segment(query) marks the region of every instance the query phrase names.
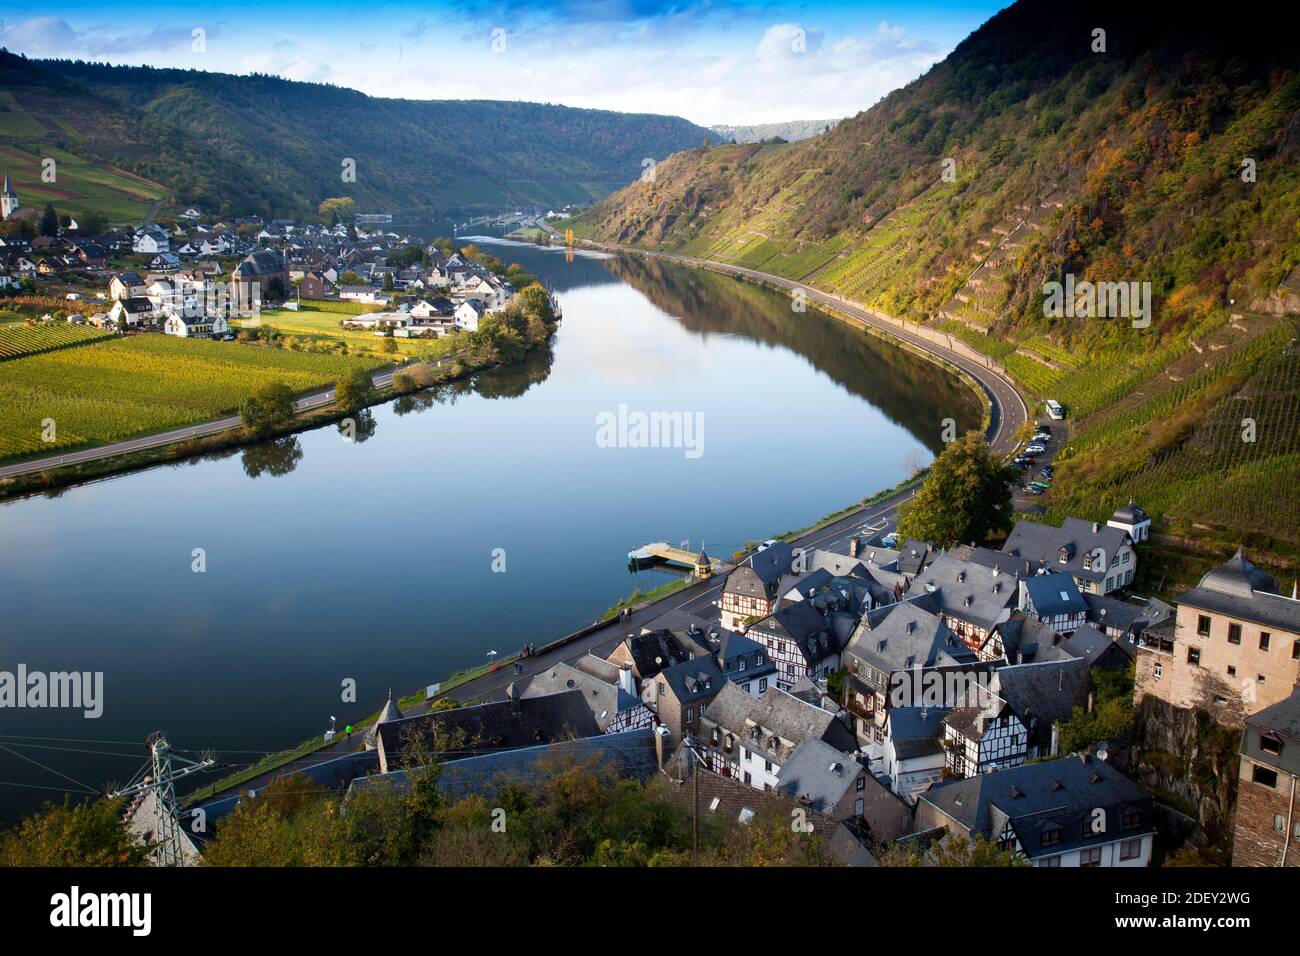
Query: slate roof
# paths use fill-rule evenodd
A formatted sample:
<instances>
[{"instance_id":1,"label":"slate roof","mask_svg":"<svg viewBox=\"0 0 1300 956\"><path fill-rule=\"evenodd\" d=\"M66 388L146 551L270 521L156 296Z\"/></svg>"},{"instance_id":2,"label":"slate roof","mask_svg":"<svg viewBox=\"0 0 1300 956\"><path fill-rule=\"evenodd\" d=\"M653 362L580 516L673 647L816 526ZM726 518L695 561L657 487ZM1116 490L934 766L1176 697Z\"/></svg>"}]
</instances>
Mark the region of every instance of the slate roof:
<instances>
[{"instance_id":1,"label":"slate roof","mask_svg":"<svg viewBox=\"0 0 1300 956\"><path fill-rule=\"evenodd\" d=\"M598 726L603 731L621 713L641 704L640 700L619 687L616 674L613 682L598 677L561 661L548 669L531 677L521 691L523 698L536 697L573 690L582 691Z\"/></svg>"},{"instance_id":2,"label":"slate roof","mask_svg":"<svg viewBox=\"0 0 1300 956\"><path fill-rule=\"evenodd\" d=\"M463 755L495 750L511 749L572 738L600 735L601 731L582 691L575 689L558 694L491 702L402 718L379 725L378 739L388 770L400 766L403 752L411 735L419 735L432 750Z\"/></svg>"},{"instance_id":3,"label":"slate roof","mask_svg":"<svg viewBox=\"0 0 1300 956\"><path fill-rule=\"evenodd\" d=\"M656 679L664 682L670 687L675 698L683 705L710 698L718 693L726 681L719 667L712 657L704 657L681 662L661 671Z\"/></svg>"},{"instance_id":4,"label":"slate roof","mask_svg":"<svg viewBox=\"0 0 1300 956\"><path fill-rule=\"evenodd\" d=\"M1134 526L1144 521L1150 520L1149 515L1131 500L1124 505L1117 509L1112 516L1111 520Z\"/></svg>"},{"instance_id":5,"label":"slate roof","mask_svg":"<svg viewBox=\"0 0 1300 956\"><path fill-rule=\"evenodd\" d=\"M1083 659L1091 669L1113 647L1118 648L1129 659L1134 658L1134 651L1126 640L1113 640L1088 623L1073 632L1063 646L1072 656Z\"/></svg>"},{"instance_id":6,"label":"slate roof","mask_svg":"<svg viewBox=\"0 0 1300 956\"><path fill-rule=\"evenodd\" d=\"M625 639L637 673L643 681L654 676L665 668L689 659L689 654L671 630L660 628L650 631L645 631Z\"/></svg>"},{"instance_id":7,"label":"slate roof","mask_svg":"<svg viewBox=\"0 0 1300 956\"><path fill-rule=\"evenodd\" d=\"M935 753L942 749L943 723L950 709L941 707L893 707L888 712L889 735L895 752L900 759L908 759Z\"/></svg>"},{"instance_id":8,"label":"slate roof","mask_svg":"<svg viewBox=\"0 0 1300 956\"><path fill-rule=\"evenodd\" d=\"M1002 639L1004 655L1008 664L1015 664L1070 659L1073 655L1066 652L1061 641L1061 635L1050 627L1035 619L1029 618L1022 612L1014 612L1007 621L999 625L996 632Z\"/></svg>"},{"instance_id":9,"label":"slate roof","mask_svg":"<svg viewBox=\"0 0 1300 956\"><path fill-rule=\"evenodd\" d=\"M268 249L262 249L250 253L235 269L234 274L242 278L264 275L273 275L286 271L285 261L277 251Z\"/></svg>"},{"instance_id":10,"label":"slate roof","mask_svg":"<svg viewBox=\"0 0 1300 956\"><path fill-rule=\"evenodd\" d=\"M905 539L899 551L898 565L901 572L910 576L917 575L928 556L932 547L929 542Z\"/></svg>"},{"instance_id":11,"label":"slate roof","mask_svg":"<svg viewBox=\"0 0 1300 956\"><path fill-rule=\"evenodd\" d=\"M999 840L1004 824L1010 824L1026 856L1032 859L1113 841L1120 835L1135 837L1154 832L1153 802L1150 793L1095 756L1073 755L1058 759L936 784L918 798L949 816L965 833ZM1121 824L1125 808L1139 811L1139 825L1126 831ZM1105 825L1102 832L1092 832L1093 810L1103 809ZM1060 840L1044 846L1045 834L1059 827Z\"/></svg>"},{"instance_id":12,"label":"slate roof","mask_svg":"<svg viewBox=\"0 0 1300 956\"><path fill-rule=\"evenodd\" d=\"M1024 582L1035 613L1041 617L1060 615L1086 614L1088 607L1076 585L1073 576L1058 571L1046 574L1038 574L1030 577Z\"/></svg>"},{"instance_id":13,"label":"slate roof","mask_svg":"<svg viewBox=\"0 0 1300 956\"><path fill-rule=\"evenodd\" d=\"M506 785L535 782L545 778L553 768L592 762L598 767L610 767L620 779L645 780L659 772L653 728L645 728L573 740L567 740L447 761L442 764L436 785L447 800L456 801L472 794L495 795ZM376 786L392 786L403 792L410 787L405 770L383 773L353 780L349 793Z\"/></svg>"},{"instance_id":14,"label":"slate roof","mask_svg":"<svg viewBox=\"0 0 1300 956\"><path fill-rule=\"evenodd\" d=\"M1300 633L1300 601L1280 595L1276 580L1247 560L1239 549L1232 559L1203 576L1197 587L1179 596L1177 604L1231 616L1294 633Z\"/></svg>"},{"instance_id":15,"label":"slate roof","mask_svg":"<svg viewBox=\"0 0 1300 956\"><path fill-rule=\"evenodd\" d=\"M707 721L734 735L740 745L781 765L800 742L810 739L821 739L837 749L850 753L857 745L854 736L834 714L801 700L772 685L760 698L754 699L732 684L727 684L719 695L706 709L704 716ZM760 730L757 740L753 733L754 725ZM774 735L779 739L774 746L771 739Z\"/></svg>"},{"instance_id":16,"label":"slate roof","mask_svg":"<svg viewBox=\"0 0 1300 956\"><path fill-rule=\"evenodd\" d=\"M1088 607L1086 620L1100 629L1115 628L1125 633L1137 634L1147 627L1165 620L1172 616L1173 608L1158 599L1148 599L1144 605L1089 592L1082 595Z\"/></svg>"},{"instance_id":17,"label":"slate roof","mask_svg":"<svg viewBox=\"0 0 1300 956\"><path fill-rule=\"evenodd\" d=\"M816 664L839 652L842 645L837 641L831 620L806 601L797 601L789 604L758 622L752 627L793 641L809 665Z\"/></svg>"},{"instance_id":18,"label":"slate roof","mask_svg":"<svg viewBox=\"0 0 1300 956\"><path fill-rule=\"evenodd\" d=\"M872 626L868 626L871 616L864 617L845 650L853 656L886 674L905 669L976 661L976 655L952 633L940 616L909 600L888 606L882 620Z\"/></svg>"},{"instance_id":19,"label":"slate roof","mask_svg":"<svg viewBox=\"0 0 1300 956\"><path fill-rule=\"evenodd\" d=\"M833 816L837 805L847 792L854 787L857 774L864 769L852 757L819 739L806 739L798 744L778 772L778 792L797 801L806 802L817 812Z\"/></svg>"},{"instance_id":20,"label":"slate roof","mask_svg":"<svg viewBox=\"0 0 1300 956\"><path fill-rule=\"evenodd\" d=\"M947 553L942 553L914 579L913 588L919 587L937 595L942 613L970 623L985 630L1006 619L1010 609L1018 599L1016 579L1012 576L966 561Z\"/></svg>"},{"instance_id":21,"label":"slate roof","mask_svg":"<svg viewBox=\"0 0 1300 956\"><path fill-rule=\"evenodd\" d=\"M1063 571L1088 580L1101 581L1105 579L1109 564L1128 538L1127 531L1075 518L1066 518L1060 528L1024 520L1018 521L1002 548L1003 553L1040 563L1055 571ZM1098 547L1104 552L1103 566L1085 570L1083 564L1085 555L1091 554ZM1059 552L1063 546L1067 552L1067 561L1062 564L1059 560Z\"/></svg>"},{"instance_id":22,"label":"slate roof","mask_svg":"<svg viewBox=\"0 0 1300 956\"><path fill-rule=\"evenodd\" d=\"M1246 718L1241 752L1250 759L1278 769L1295 776L1300 776L1300 689L1295 689L1289 697ZM1277 737L1280 743L1279 753L1264 751L1259 744L1262 734Z\"/></svg>"},{"instance_id":23,"label":"slate roof","mask_svg":"<svg viewBox=\"0 0 1300 956\"><path fill-rule=\"evenodd\" d=\"M1007 702L1029 732L1031 740L1040 747L1050 746L1052 723L1071 717L1074 707L1086 706L1089 687L1089 670L1087 662L1076 657L1065 660L1003 666L994 671L989 689Z\"/></svg>"}]
</instances>

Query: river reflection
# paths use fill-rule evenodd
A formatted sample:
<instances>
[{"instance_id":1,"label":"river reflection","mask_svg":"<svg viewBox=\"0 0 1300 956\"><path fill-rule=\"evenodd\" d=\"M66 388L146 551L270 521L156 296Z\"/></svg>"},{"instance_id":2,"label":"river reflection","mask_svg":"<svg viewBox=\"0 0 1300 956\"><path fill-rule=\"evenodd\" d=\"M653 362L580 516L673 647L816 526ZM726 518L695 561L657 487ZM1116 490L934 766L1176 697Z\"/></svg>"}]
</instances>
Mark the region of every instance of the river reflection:
<instances>
[{"instance_id":1,"label":"river reflection","mask_svg":"<svg viewBox=\"0 0 1300 956\"><path fill-rule=\"evenodd\" d=\"M297 435L0 505L0 669L103 671L104 715L93 722L67 711L4 710L0 735L9 747L41 737L119 742L40 751L40 762L95 789L136 771L147 733L164 728L177 748L214 748L229 765L247 761L378 709L390 687L402 694L461 669L590 622L636 587L646 590L665 578L652 572L628 575L625 553L648 540L686 541L719 554L817 518L905 477L904 458L919 448L937 450L943 417L973 428L980 416L975 396L934 366L815 311L793 314L787 298L744 283L660 263L501 244L491 250L538 275L556 292L565 314L552 346L521 363L374 407L351 442L335 422ZM703 425L700 457L678 448L600 447L597 418L621 408L694 414ZM0 780L26 785L0 790L0 818L9 819L69 782L0 749ZM193 569L195 549L206 555L203 572ZM493 570L499 548L507 571ZM341 695L355 681L355 702Z\"/></svg>"}]
</instances>

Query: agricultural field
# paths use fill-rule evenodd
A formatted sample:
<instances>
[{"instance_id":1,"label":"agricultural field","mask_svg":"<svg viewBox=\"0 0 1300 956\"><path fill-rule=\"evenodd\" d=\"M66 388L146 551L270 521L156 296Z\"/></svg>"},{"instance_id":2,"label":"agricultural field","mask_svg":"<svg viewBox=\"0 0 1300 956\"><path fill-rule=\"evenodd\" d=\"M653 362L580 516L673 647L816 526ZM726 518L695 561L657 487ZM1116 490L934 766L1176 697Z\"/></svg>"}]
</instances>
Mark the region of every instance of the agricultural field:
<instances>
[{"instance_id":1,"label":"agricultural field","mask_svg":"<svg viewBox=\"0 0 1300 956\"><path fill-rule=\"evenodd\" d=\"M114 333L96 328L61 323L52 325L29 326L22 324L0 324L0 361L4 361L85 344L110 337Z\"/></svg>"},{"instance_id":2,"label":"agricultural field","mask_svg":"<svg viewBox=\"0 0 1300 956\"><path fill-rule=\"evenodd\" d=\"M390 338L375 335L372 331L342 329L341 322L353 316L380 310L373 306L323 300L303 301L299 310L283 309L269 309L261 311L260 326L273 328L307 348L321 349L330 348L337 349L344 344L350 354L389 355L437 359L455 351L454 339ZM396 353L383 352L385 342L395 343Z\"/></svg>"},{"instance_id":3,"label":"agricultural field","mask_svg":"<svg viewBox=\"0 0 1300 956\"><path fill-rule=\"evenodd\" d=\"M28 124L35 121L27 114L0 110L0 165L10 176L12 185L24 206L39 210L49 201L60 212L75 216L92 210L101 213L111 221L140 220L147 215L152 204L165 196L165 190L160 185L113 167L92 164L50 143L41 144L39 155L27 147L44 132L38 125L34 135ZM47 156L56 160L56 182L43 182L41 160Z\"/></svg>"},{"instance_id":4,"label":"agricultural field","mask_svg":"<svg viewBox=\"0 0 1300 956\"><path fill-rule=\"evenodd\" d=\"M241 400L262 385L281 381L299 393L329 386L345 372L359 365L370 370L386 364L381 358L306 353L232 343L178 339L159 335L138 335L21 358L0 364L0 405L6 412L0 423L0 461L108 442L209 420L235 412ZM46 419L54 421L56 441L44 442L42 432Z\"/></svg>"}]
</instances>

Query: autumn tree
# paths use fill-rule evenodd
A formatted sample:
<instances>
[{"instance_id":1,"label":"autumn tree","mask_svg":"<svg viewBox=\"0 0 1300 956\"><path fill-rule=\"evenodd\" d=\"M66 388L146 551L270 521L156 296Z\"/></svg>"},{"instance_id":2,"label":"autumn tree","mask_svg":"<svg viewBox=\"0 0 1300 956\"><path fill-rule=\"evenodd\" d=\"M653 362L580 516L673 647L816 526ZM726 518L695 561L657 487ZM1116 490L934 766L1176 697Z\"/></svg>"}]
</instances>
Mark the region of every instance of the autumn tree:
<instances>
[{"instance_id":1,"label":"autumn tree","mask_svg":"<svg viewBox=\"0 0 1300 956\"><path fill-rule=\"evenodd\" d=\"M914 498L900 508L898 531L904 537L929 541L946 547L956 542L981 542L992 533L1011 530L1013 511L1011 484L1015 472L992 456L980 433L973 430L949 444L932 464L923 485Z\"/></svg>"},{"instance_id":2,"label":"autumn tree","mask_svg":"<svg viewBox=\"0 0 1300 956\"><path fill-rule=\"evenodd\" d=\"M240 404L240 416L245 427L258 436L269 435L278 428L293 420L295 413L295 401L293 392L287 384L276 382L262 386Z\"/></svg>"},{"instance_id":3,"label":"autumn tree","mask_svg":"<svg viewBox=\"0 0 1300 956\"><path fill-rule=\"evenodd\" d=\"M370 372L363 368L353 368L337 381L335 390L336 404L341 410L352 412L357 411L366 405L373 393L373 382Z\"/></svg>"},{"instance_id":4,"label":"autumn tree","mask_svg":"<svg viewBox=\"0 0 1300 956\"><path fill-rule=\"evenodd\" d=\"M62 805L48 804L0 837L0 867L21 866L140 866L145 864L148 847L132 838L121 818L122 802L118 800L98 799L73 805L67 797Z\"/></svg>"}]
</instances>

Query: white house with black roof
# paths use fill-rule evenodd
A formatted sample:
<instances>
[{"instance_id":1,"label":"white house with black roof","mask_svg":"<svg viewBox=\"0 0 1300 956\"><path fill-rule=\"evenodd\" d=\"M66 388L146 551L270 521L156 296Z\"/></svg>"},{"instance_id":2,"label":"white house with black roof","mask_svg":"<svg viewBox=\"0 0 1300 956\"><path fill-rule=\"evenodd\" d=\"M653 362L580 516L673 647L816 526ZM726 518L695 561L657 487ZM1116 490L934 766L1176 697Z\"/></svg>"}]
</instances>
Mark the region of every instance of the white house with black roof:
<instances>
[{"instance_id":1,"label":"white house with black roof","mask_svg":"<svg viewBox=\"0 0 1300 956\"><path fill-rule=\"evenodd\" d=\"M1038 567L1071 574L1081 592L1105 594L1124 587L1132 582L1136 569L1136 553L1129 533L1123 529L1067 517L1060 528L1023 520L1018 521L1001 550L1006 554L1035 563Z\"/></svg>"},{"instance_id":2,"label":"white house with black roof","mask_svg":"<svg viewBox=\"0 0 1300 956\"><path fill-rule=\"evenodd\" d=\"M777 788L781 768L790 758L797 746L806 740L821 740L839 751L850 753L857 749L853 734L834 714L773 687L756 700L729 681L705 710L698 738L709 768L725 776L735 777L757 790L771 790Z\"/></svg>"},{"instance_id":3,"label":"white house with black roof","mask_svg":"<svg viewBox=\"0 0 1300 956\"><path fill-rule=\"evenodd\" d=\"M1098 756L1085 753L938 784L919 797L916 813L916 831L940 829L972 839L979 835L1004 848L1013 849L1038 867L1146 867L1151 861L1155 833L1153 796Z\"/></svg>"},{"instance_id":4,"label":"white house with black roof","mask_svg":"<svg viewBox=\"0 0 1300 956\"><path fill-rule=\"evenodd\" d=\"M1058 572L1033 575L1019 582L1019 606L1026 614L1062 634L1069 634L1084 624L1087 616L1088 607L1070 574Z\"/></svg>"},{"instance_id":5,"label":"white house with black roof","mask_svg":"<svg viewBox=\"0 0 1300 956\"><path fill-rule=\"evenodd\" d=\"M798 601L789 604L750 626L745 635L763 646L776 668L776 684L783 690L787 690L805 676L817 681L839 668L842 643L846 642L857 617L844 611L818 609L811 601Z\"/></svg>"}]
</instances>

